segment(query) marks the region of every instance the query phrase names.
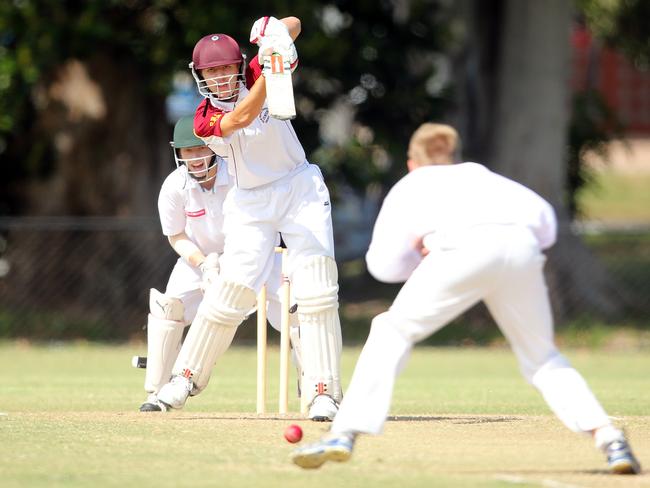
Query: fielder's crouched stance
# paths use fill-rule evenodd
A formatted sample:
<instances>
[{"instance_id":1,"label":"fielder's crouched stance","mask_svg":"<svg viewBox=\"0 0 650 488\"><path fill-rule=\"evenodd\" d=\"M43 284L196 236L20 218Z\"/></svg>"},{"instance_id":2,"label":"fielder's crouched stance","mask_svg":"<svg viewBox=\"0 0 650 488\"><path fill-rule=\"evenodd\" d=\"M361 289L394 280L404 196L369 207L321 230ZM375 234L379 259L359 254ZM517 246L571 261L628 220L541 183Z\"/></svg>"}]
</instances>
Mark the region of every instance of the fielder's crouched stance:
<instances>
[{"instance_id":1,"label":"fielder's crouched stance","mask_svg":"<svg viewBox=\"0 0 650 488\"><path fill-rule=\"evenodd\" d=\"M381 282L406 282L389 310L374 318L369 336L358 361L349 388L329 434L318 443L294 450L292 460L302 468L317 468L327 460L344 461L350 457L355 438L359 433L380 434L388 413L395 379L403 367L415 343L427 337L482 299L513 349L525 378L540 391L550 408L570 430L593 434L596 446L606 454L610 470L615 473L638 473L640 468L622 432L614 427L582 377L555 347L551 310L543 274L544 256L541 251L556 242L556 222L552 207L532 191L475 163L451 164L457 140L456 132L449 126L425 123L412 137L408 152L410 173L397 183L387 195L375 225L372 241L366 257L369 271Z\"/></svg>"},{"instance_id":2,"label":"fielder's crouched stance","mask_svg":"<svg viewBox=\"0 0 650 488\"><path fill-rule=\"evenodd\" d=\"M204 36L195 46L190 67L204 100L197 109L194 121L195 132L217 153L227 158L229 170L236 184L228 195L224 205L226 239L219 277L210 284L173 369L173 380L161 389L158 399L173 408L181 408L193 388L204 384L216 359L228 348L237 328L244 319L264 281L263 270L273 253L275 237L280 231L288 250L287 270L297 306L302 354L301 402L312 420L332 420L336 414L341 397L340 372L341 336L338 312L338 280L334 251L329 193L317 166L308 163L303 149L289 121L270 117L265 103L266 85L257 55L246 67L240 48L235 40L223 33ZM260 46L259 56L270 51L283 53L292 69L297 65L297 56L293 42L300 32L300 21L294 17L278 20L272 17L265 17L254 23L250 40Z\"/></svg>"},{"instance_id":3,"label":"fielder's crouched stance","mask_svg":"<svg viewBox=\"0 0 650 488\"><path fill-rule=\"evenodd\" d=\"M167 409L158 399L158 392L170 379L173 365L177 358L181 345L184 330L194 319L203 297L203 289L220 275L219 257L223 252L224 242L222 206L228 192L232 188L225 161L217 157L193 132L193 117L185 117L176 122L172 144L177 169L168 176L161 189L158 202L159 214L163 233L180 256L172 271L164 294L154 289L150 293L150 310L147 327L147 364L145 380L145 387L148 397L141 407L140 411L159 411ZM279 330L280 306L278 292L281 282L280 275L281 259L272 255L265 267L263 275L268 277L268 318L272 326ZM291 317L290 332L294 361L300 372L298 329L297 320L294 313ZM209 376L203 375L194 385L193 395L197 393L206 386ZM254 303L246 309L246 314L252 313Z\"/></svg>"}]
</instances>

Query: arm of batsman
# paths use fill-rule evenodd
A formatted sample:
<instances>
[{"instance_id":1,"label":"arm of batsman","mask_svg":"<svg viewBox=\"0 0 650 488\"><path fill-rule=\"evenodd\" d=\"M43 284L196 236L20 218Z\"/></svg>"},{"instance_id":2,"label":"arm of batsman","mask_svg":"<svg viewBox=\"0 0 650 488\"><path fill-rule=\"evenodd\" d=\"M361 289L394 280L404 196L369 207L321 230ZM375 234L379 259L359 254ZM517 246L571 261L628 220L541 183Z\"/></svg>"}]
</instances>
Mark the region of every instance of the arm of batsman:
<instances>
[{"instance_id":1,"label":"arm of batsman","mask_svg":"<svg viewBox=\"0 0 650 488\"><path fill-rule=\"evenodd\" d=\"M213 283L219 275L220 269L219 261L219 257L218 253L213 252L208 254L205 259L200 265L199 267L202 273L202 282L201 287L204 291L207 287L207 286Z\"/></svg>"}]
</instances>

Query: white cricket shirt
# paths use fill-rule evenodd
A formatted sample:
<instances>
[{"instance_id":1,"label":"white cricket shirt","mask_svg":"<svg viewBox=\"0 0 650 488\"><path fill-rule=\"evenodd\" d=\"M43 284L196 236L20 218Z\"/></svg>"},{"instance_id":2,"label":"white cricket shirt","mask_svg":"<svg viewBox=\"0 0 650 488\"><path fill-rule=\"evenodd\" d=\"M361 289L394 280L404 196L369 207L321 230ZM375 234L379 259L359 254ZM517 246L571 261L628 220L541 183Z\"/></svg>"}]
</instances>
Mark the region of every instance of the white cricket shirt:
<instances>
[{"instance_id":1,"label":"white cricket shirt","mask_svg":"<svg viewBox=\"0 0 650 488\"><path fill-rule=\"evenodd\" d=\"M189 239L196 244L204 255L214 252L223 253L224 243L222 206L225 198L232 185L225 164L218 165L215 184L211 190L203 190L197 181L187 175L185 166L179 167L166 178L161 188L158 201L159 215L164 236L171 236L185 232Z\"/></svg>"},{"instance_id":2,"label":"white cricket shirt","mask_svg":"<svg viewBox=\"0 0 650 488\"><path fill-rule=\"evenodd\" d=\"M445 238L461 235L463 231L476 226L488 224L519 225L529 228L535 236L542 250L554 245L556 237L556 218L552 206L541 197L523 185L492 172L480 164L467 162L453 165L425 166L412 171L395 184L386 197L376 221L371 242L366 257L368 269L372 275L386 282L399 282L407 279L423 258L413 245L420 238L432 238L444 243Z\"/></svg>"},{"instance_id":3,"label":"white cricket shirt","mask_svg":"<svg viewBox=\"0 0 650 488\"><path fill-rule=\"evenodd\" d=\"M218 122L212 126L213 135L202 138L211 149L221 156L227 158L229 172L232 176L237 187L247 189L254 188L277 180L287 175L296 168L306 162L305 152L290 122L270 118L266 102L258 117L248 126L235 132L227 137L220 137L220 127ZM238 101L233 104L206 100L197 110L197 117L205 111L205 119L210 119L233 110L249 93L245 87L240 90ZM211 103L207 110L203 110L205 103Z\"/></svg>"}]
</instances>

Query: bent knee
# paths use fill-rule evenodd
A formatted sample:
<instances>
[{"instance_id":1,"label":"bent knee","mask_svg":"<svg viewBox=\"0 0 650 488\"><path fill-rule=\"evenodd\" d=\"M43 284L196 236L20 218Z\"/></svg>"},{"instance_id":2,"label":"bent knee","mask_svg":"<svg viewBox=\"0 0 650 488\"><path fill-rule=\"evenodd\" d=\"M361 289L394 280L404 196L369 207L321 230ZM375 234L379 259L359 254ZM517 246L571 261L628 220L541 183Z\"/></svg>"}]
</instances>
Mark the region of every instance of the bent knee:
<instances>
[{"instance_id":1,"label":"bent knee","mask_svg":"<svg viewBox=\"0 0 650 488\"><path fill-rule=\"evenodd\" d=\"M236 327L241 324L249 311L254 308L257 298L255 291L251 288L243 284L221 279L216 279L206 290L204 298L199 308L198 314L203 316L215 323L222 325Z\"/></svg>"},{"instance_id":2,"label":"bent knee","mask_svg":"<svg viewBox=\"0 0 650 488\"><path fill-rule=\"evenodd\" d=\"M305 259L294 272L292 281L295 299L298 306L299 313L318 313L330 309L338 307L338 273L336 263L333 258L326 256L313 256Z\"/></svg>"}]
</instances>

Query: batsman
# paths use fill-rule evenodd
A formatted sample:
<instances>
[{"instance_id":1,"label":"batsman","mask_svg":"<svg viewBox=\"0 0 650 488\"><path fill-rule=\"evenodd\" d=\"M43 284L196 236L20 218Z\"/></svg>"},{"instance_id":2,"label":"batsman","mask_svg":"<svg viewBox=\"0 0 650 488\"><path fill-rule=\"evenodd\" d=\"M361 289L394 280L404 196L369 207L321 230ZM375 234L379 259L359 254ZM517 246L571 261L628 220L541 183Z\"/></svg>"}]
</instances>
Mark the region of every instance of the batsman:
<instances>
[{"instance_id":1,"label":"batsman","mask_svg":"<svg viewBox=\"0 0 650 488\"><path fill-rule=\"evenodd\" d=\"M301 30L300 19L290 17L279 20L273 17L262 17L252 25L250 40L259 46L258 55L247 65L237 42L226 34L211 34L200 39L194 49L190 69L205 100L197 108L194 119L194 132L217 154L226 160L235 185L224 201L225 244L218 277L210 283L174 366L172 380L159 391L158 399L173 408L182 408L194 385L205 381L216 359L227 350L238 327L255 303L257 294L264 281L264 268L274 251L275 239L279 231L289 250L287 272L292 283L297 310L302 357L301 400L309 418L318 421L333 420L342 397L340 379L341 334L338 312L338 279L334 253L330 197L319 168L309 163L290 121L273 118L265 104L267 95L265 77L273 75L259 63L269 54L278 53L285 59L284 69L294 70L298 62L294 42Z\"/></svg>"}]
</instances>

